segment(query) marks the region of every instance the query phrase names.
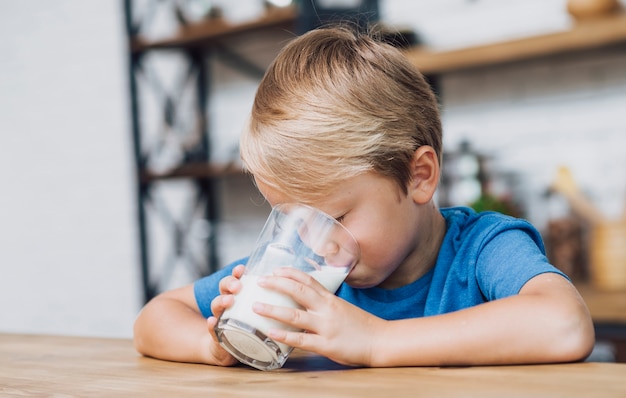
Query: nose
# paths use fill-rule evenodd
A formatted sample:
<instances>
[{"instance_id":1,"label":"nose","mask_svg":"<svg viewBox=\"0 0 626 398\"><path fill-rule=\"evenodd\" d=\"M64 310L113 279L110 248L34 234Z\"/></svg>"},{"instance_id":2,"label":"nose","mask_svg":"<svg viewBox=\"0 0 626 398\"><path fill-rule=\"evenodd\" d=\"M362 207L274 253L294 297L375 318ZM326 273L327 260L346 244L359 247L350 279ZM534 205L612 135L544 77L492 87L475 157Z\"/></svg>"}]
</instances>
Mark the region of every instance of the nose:
<instances>
[{"instance_id":1,"label":"nose","mask_svg":"<svg viewBox=\"0 0 626 398\"><path fill-rule=\"evenodd\" d=\"M324 248L324 257L331 256L337 254L340 250L340 246L335 242L327 242Z\"/></svg>"}]
</instances>

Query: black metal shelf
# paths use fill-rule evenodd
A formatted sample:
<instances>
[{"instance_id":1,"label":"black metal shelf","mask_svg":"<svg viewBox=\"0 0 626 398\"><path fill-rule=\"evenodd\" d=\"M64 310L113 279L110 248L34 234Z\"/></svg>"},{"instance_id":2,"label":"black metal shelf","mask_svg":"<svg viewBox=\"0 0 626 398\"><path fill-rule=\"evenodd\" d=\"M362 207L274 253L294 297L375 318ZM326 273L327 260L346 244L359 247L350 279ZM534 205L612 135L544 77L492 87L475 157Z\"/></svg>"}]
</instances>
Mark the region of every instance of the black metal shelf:
<instances>
[{"instance_id":1,"label":"black metal shelf","mask_svg":"<svg viewBox=\"0 0 626 398\"><path fill-rule=\"evenodd\" d=\"M235 163L217 164L212 162L208 112L211 88L211 59L217 59L245 74L257 78L262 76L264 69L229 48L229 40L237 37L271 31L294 31L296 14L293 8L271 9L261 18L239 24L231 24L221 19L209 19L192 23L181 22L174 36L156 40L146 40L155 11L165 7L170 16L178 16L182 2L157 0L143 1L124 0L128 45L130 99L134 154L141 275L145 302L168 288L174 271L183 267L193 279L212 273L220 266L217 234L220 212L218 179L242 173L241 165ZM158 75L158 57L174 56L180 65L174 77ZM154 159L168 150L179 154L173 165L167 162L166 167L153 167ZM183 197L173 204L167 203L165 192L172 184L185 191ZM206 227L207 235L200 246L195 240L193 226L199 219ZM154 224L160 226L166 242L158 242L152 232ZM154 108L148 109L143 102L151 102ZM175 183L185 181L183 188Z\"/></svg>"},{"instance_id":2,"label":"black metal shelf","mask_svg":"<svg viewBox=\"0 0 626 398\"><path fill-rule=\"evenodd\" d=\"M296 10L292 7L269 9L264 15L257 19L236 24L232 24L221 18L210 19L181 26L175 36L154 40L144 39L139 34L131 39L131 50L135 53L139 53L152 50L209 47L220 43L235 36L248 34L275 29L293 31L296 23Z\"/></svg>"}]
</instances>

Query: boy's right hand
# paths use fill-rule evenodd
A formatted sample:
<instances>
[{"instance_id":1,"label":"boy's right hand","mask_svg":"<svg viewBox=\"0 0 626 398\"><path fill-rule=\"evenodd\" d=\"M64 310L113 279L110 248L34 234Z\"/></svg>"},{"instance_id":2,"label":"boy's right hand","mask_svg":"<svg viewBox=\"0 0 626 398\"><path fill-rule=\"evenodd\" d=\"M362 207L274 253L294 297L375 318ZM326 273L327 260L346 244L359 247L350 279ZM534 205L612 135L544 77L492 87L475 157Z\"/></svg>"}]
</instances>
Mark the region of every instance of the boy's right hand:
<instances>
[{"instance_id":1,"label":"boy's right hand","mask_svg":"<svg viewBox=\"0 0 626 398\"><path fill-rule=\"evenodd\" d=\"M229 365L237 362L237 360L220 347L215 330L219 318L223 312L234 304L234 300L233 295L237 293L241 290L242 286L240 279L243 274L245 269L245 265L238 265L233 270L231 275L223 278L219 283L220 295L215 298L211 303L211 310L214 316L210 316L207 320L207 325L211 336L219 350L223 351L224 356L213 353L213 356L224 365Z\"/></svg>"}]
</instances>

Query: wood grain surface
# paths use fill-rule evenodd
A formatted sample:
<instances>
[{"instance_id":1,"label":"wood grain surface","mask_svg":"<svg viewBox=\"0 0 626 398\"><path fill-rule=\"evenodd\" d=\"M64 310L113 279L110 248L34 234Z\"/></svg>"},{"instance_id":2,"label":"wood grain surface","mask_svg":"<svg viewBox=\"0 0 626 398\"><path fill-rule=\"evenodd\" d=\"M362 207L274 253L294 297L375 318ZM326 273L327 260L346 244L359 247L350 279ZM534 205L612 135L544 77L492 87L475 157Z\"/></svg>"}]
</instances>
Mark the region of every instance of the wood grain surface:
<instances>
[{"instance_id":1,"label":"wood grain surface","mask_svg":"<svg viewBox=\"0 0 626 398\"><path fill-rule=\"evenodd\" d=\"M159 396L280 397L286 396L303 397L379 397L384 396L479 397L626 397L626 364L604 363L586 363L520 366L424 368L350 368L338 365L322 357L295 351L282 369L268 372L259 371L242 365L229 368L195 364L174 363L142 357L136 353L130 340L117 339L0 334L0 396L53 396L57 397L114 396Z\"/></svg>"}]
</instances>

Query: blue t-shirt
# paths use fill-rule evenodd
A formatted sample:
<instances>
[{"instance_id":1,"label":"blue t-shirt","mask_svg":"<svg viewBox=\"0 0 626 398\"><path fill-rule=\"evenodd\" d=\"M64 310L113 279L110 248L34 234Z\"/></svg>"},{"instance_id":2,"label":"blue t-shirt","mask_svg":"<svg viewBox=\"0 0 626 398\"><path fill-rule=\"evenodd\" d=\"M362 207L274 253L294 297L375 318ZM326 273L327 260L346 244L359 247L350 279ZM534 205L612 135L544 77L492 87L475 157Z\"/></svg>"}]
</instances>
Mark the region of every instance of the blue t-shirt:
<instances>
[{"instance_id":1,"label":"blue t-shirt","mask_svg":"<svg viewBox=\"0 0 626 398\"><path fill-rule=\"evenodd\" d=\"M344 283L339 288L336 295L377 316L389 320L412 318L446 313L478 305L485 302L503 298L517 294L526 282L539 274L550 272L565 275L548 262L541 237L537 230L527 221L492 212L477 213L466 207L440 209L446 221L447 230L435 265L427 274L410 284L394 289L373 288L361 289L353 288ZM211 315L210 303L219 293L218 282L230 273L236 264L245 264L247 259L242 259L194 283L195 298L204 317Z\"/></svg>"}]
</instances>

